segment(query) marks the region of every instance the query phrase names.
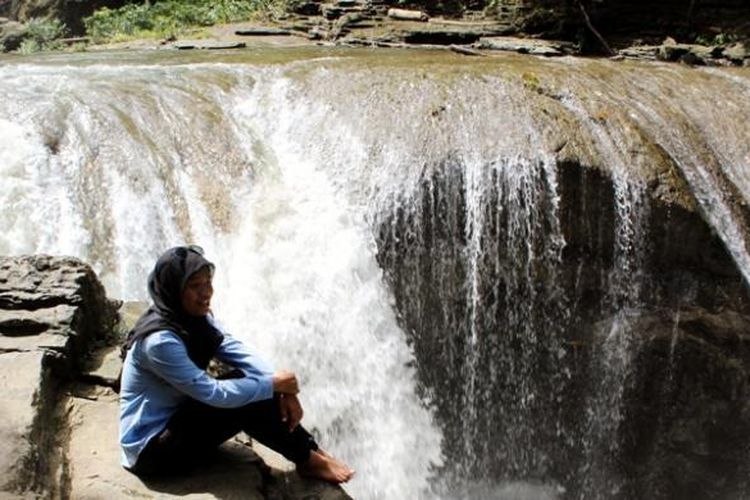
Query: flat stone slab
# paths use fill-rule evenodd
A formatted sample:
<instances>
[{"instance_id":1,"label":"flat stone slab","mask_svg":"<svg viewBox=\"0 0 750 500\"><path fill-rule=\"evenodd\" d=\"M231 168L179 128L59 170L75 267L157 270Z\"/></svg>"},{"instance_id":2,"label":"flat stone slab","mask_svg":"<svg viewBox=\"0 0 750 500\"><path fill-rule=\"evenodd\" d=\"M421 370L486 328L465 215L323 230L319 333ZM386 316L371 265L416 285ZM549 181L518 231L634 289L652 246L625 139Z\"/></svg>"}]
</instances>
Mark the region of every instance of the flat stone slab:
<instances>
[{"instance_id":1,"label":"flat stone slab","mask_svg":"<svg viewBox=\"0 0 750 500\"><path fill-rule=\"evenodd\" d=\"M392 8L387 11L387 17L397 20L417 21L426 22L430 17L425 13L421 11L415 10L400 9L396 8Z\"/></svg>"},{"instance_id":2,"label":"flat stone slab","mask_svg":"<svg viewBox=\"0 0 750 500\"><path fill-rule=\"evenodd\" d=\"M69 497L79 500L98 500L105 498L116 500L136 498L147 499L167 499L176 498L199 499L246 500L272 498L286 499L347 500L351 498L340 488L320 481L299 478L292 465L281 456L262 446L251 447L251 442L235 438L224 444L210 461L186 475L144 480L126 471L120 464L120 450L118 440L118 396L108 388L78 385L69 401L70 438L67 458L71 480Z\"/></svg>"},{"instance_id":3,"label":"flat stone slab","mask_svg":"<svg viewBox=\"0 0 750 500\"><path fill-rule=\"evenodd\" d=\"M564 42L545 40L519 38L515 37L482 37L478 43L479 48L487 50L508 51L526 54L544 56L561 56L572 51L572 44Z\"/></svg>"},{"instance_id":4,"label":"flat stone slab","mask_svg":"<svg viewBox=\"0 0 750 500\"><path fill-rule=\"evenodd\" d=\"M180 41L172 43L167 47L182 50L202 50L239 49L247 47L245 42L234 42L230 41L226 42L220 41L191 41L187 40L185 41Z\"/></svg>"},{"instance_id":5,"label":"flat stone slab","mask_svg":"<svg viewBox=\"0 0 750 500\"><path fill-rule=\"evenodd\" d=\"M618 52L621 56L629 58L633 58L651 60L655 60L657 56L658 46L634 46L623 49Z\"/></svg>"},{"instance_id":6,"label":"flat stone slab","mask_svg":"<svg viewBox=\"0 0 750 500\"><path fill-rule=\"evenodd\" d=\"M70 498L85 500L147 498L169 499L167 498L250 500L265 498L262 493L263 481L259 458L246 447L236 442L226 444L218 453L215 461L188 475L163 479L145 481L125 470L120 464L120 452L118 440L118 416L119 408L117 395L109 389L97 388L84 390L70 400L71 430L68 455L71 478Z\"/></svg>"},{"instance_id":7,"label":"flat stone slab","mask_svg":"<svg viewBox=\"0 0 750 500\"><path fill-rule=\"evenodd\" d=\"M53 333L49 333L45 332L38 335L19 337L14 337L0 336L0 353L19 352L33 352L35 351L45 353L50 350L54 351L61 352L66 350L69 342L69 337ZM0 363L0 372L5 370L4 364Z\"/></svg>"},{"instance_id":8,"label":"flat stone slab","mask_svg":"<svg viewBox=\"0 0 750 500\"><path fill-rule=\"evenodd\" d=\"M287 36L292 35L290 31L285 29L268 27L259 27L255 28L249 27L251 28L244 28L235 30L234 34L241 36Z\"/></svg>"},{"instance_id":9,"label":"flat stone slab","mask_svg":"<svg viewBox=\"0 0 750 500\"><path fill-rule=\"evenodd\" d=\"M438 17L428 19L429 25L444 26L449 26L461 29L476 31L482 31L495 33L499 31L505 31L511 28L509 25L495 21L471 21L452 19L447 19Z\"/></svg>"},{"instance_id":10,"label":"flat stone slab","mask_svg":"<svg viewBox=\"0 0 750 500\"><path fill-rule=\"evenodd\" d=\"M508 26L500 24L476 23L448 23L444 21L432 22L424 24L414 23L406 30L411 33L442 33L454 35L461 35L481 37L501 36L508 31Z\"/></svg>"},{"instance_id":11,"label":"flat stone slab","mask_svg":"<svg viewBox=\"0 0 750 500\"><path fill-rule=\"evenodd\" d=\"M367 30L355 33L357 38L364 36L371 39L374 43L381 42L396 43L401 42L416 45L449 45L453 44L466 45L476 43L483 37L494 37L508 34L510 29L507 25L495 23L480 23L458 22L453 23L442 20L438 22L428 22L402 21L386 24L379 30L368 35Z\"/></svg>"},{"instance_id":12,"label":"flat stone slab","mask_svg":"<svg viewBox=\"0 0 750 500\"><path fill-rule=\"evenodd\" d=\"M722 53L723 57L736 61L746 60L750 58L750 49L743 43L736 43L722 49Z\"/></svg>"}]
</instances>

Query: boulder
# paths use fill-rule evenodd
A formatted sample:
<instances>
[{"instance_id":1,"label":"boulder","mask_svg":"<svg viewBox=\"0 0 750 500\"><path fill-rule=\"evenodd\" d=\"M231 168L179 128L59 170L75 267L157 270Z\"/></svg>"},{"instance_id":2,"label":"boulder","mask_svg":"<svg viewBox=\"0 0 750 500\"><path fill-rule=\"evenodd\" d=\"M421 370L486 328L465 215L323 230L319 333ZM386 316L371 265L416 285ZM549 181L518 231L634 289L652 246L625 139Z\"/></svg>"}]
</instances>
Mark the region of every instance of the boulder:
<instances>
[{"instance_id":1,"label":"boulder","mask_svg":"<svg viewBox=\"0 0 750 500\"><path fill-rule=\"evenodd\" d=\"M47 356L47 361L56 370L55 375L63 380L71 378L81 371L85 363L86 355L94 343L106 340L116 320L118 304L107 299L105 291L93 270L86 264L74 258L42 256L0 258L0 340L4 349L42 350Z\"/></svg>"},{"instance_id":2,"label":"boulder","mask_svg":"<svg viewBox=\"0 0 750 500\"><path fill-rule=\"evenodd\" d=\"M750 53L747 48L743 43L736 43L724 48L722 51L722 56L726 58L737 64L741 64L742 62L750 57Z\"/></svg>"},{"instance_id":3,"label":"boulder","mask_svg":"<svg viewBox=\"0 0 750 500\"><path fill-rule=\"evenodd\" d=\"M6 19L4 22L0 22L0 51L9 51L16 50L20 45L27 33L27 26L15 21L10 21Z\"/></svg>"},{"instance_id":4,"label":"boulder","mask_svg":"<svg viewBox=\"0 0 750 500\"><path fill-rule=\"evenodd\" d=\"M710 60L722 57L722 49L718 47L707 46L698 44L686 44L678 43L672 38L668 36L660 46L656 47L655 55L657 60L666 61L679 61L687 64L696 65L706 65Z\"/></svg>"},{"instance_id":5,"label":"boulder","mask_svg":"<svg viewBox=\"0 0 750 500\"><path fill-rule=\"evenodd\" d=\"M657 49L656 53L657 59L664 61L676 61L689 52L689 46L682 44L677 44L665 43Z\"/></svg>"},{"instance_id":6,"label":"boulder","mask_svg":"<svg viewBox=\"0 0 750 500\"><path fill-rule=\"evenodd\" d=\"M333 24L328 35L331 40L336 40L344 34L348 32L350 26L356 25L361 22L364 18L362 14L353 12L344 15L337 19Z\"/></svg>"},{"instance_id":7,"label":"boulder","mask_svg":"<svg viewBox=\"0 0 750 500\"><path fill-rule=\"evenodd\" d=\"M319 3L312 1L301 1L293 4L291 7L292 12L302 15L311 16L320 15L321 9Z\"/></svg>"}]
</instances>

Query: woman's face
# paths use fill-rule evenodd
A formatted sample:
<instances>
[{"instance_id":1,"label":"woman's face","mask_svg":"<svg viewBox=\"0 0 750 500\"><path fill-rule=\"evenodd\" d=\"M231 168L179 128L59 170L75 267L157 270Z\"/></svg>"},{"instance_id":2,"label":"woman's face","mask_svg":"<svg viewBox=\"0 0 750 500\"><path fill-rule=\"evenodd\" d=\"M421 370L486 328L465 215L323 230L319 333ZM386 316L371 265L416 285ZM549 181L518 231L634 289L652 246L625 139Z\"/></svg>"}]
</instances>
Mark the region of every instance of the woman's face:
<instances>
[{"instance_id":1,"label":"woman's face","mask_svg":"<svg viewBox=\"0 0 750 500\"><path fill-rule=\"evenodd\" d=\"M212 279L212 275L209 268L203 268L192 275L188 280L184 288L182 295L182 306L185 313L192 316L204 316L208 314L210 310L210 301L213 294Z\"/></svg>"}]
</instances>

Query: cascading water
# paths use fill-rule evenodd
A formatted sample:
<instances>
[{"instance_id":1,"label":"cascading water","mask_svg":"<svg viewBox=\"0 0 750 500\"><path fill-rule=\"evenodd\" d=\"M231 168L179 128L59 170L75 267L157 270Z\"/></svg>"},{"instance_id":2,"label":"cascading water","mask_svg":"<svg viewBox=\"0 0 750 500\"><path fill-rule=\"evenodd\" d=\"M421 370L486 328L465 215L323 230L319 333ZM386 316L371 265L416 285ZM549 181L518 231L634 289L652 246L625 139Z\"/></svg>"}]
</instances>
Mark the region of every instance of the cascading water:
<instances>
[{"instance_id":1,"label":"cascading water","mask_svg":"<svg viewBox=\"0 0 750 500\"><path fill-rule=\"evenodd\" d=\"M167 246L188 241L202 244L218 266L216 311L230 329L281 365L295 368L302 381L307 424L325 444L359 471L349 489L356 498L635 498L658 482L660 498L676 491L630 463L641 458L632 400L639 389L644 347L643 324L664 310L669 319L669 355L676 374L681 357L677 331L696 314L680 312L686 306L742 303L750 268L747 208L750 126L741 114L749 99L750 78L745 70L704 70L563 59L555 62L512 56L468 62L456 55L355 51L290 53L272 50L219 57L129 53L116 64L99 55L66 55L5 64L0 83L0 153L1 253L72 253L93 263L113 297L144 299L143 281L156 256ZM699 217L689 215L696 205L731 254L728 259ZM712 102L718 94L730 96L720 110ZM716 135L710 126L725 127L732 132ZM686 238L683 254L674 238ZM711 255L689 253L704 246Z\"/></svg>"},{"instance_id":2,"label":"cascading water","mask_svg":"<svg viewBox=\"0 0 750 500\"><path fill-rule=\"evenodd\" d=\"M630 156L627 143L600 120L589 120L586 106L577 97L567 96L562 103L577 115L596 140L596 146L605 154L613 171L614 230L612 266L606 279L606 307L614 313L611 319L594 326L594 336L599 338L595 354L592 358L592 372L600 375L599 380L592 384L592 396L586 406L586 425L589 431L582 441L589 459L584 462L579 472L584 479L582 489L588 497L611 498L622 496L622 488L627 479L621 476L616 463L619 445L612 437L617 436L624 418L624 400L632 373L632 368L638 333L630 318L638 318L644 288L650 282L644 274L649 237L647 228L649 202L647 192L641 181L633 178L628 165Z\"/></svg>"},{"instance_id":3,"label":"cascading water","mask_svg":"<svg viewBox=\"0 0 750 500\"><path fill-rule=\"evenodd\" d=\"M164 248L187 241L201 243L217 266L215 309L229 329L282 366L295 369L302 382L307 424L326 446L359 471L348 488L358 498L417 498L427 490L430 467L440 463L440 436L429 413L416 397L412 358L395 318L390 297L374 257L375 246L360 214L348 208L321 170L291 150L288 139L258 138L264 123L256 121L252 111L271 97L253 89L264 85L243 68L191 65L177 67L96 65L82 68L28 67L15 74L3 89L17 98L4 104L3 167L2 211L12 217L3 221L3 253L72 253L94 262L113 297L145 299L144 279L155 258ZM48 114L62 115L56 123L47 123Z\"/></svg>"}]
</instances>

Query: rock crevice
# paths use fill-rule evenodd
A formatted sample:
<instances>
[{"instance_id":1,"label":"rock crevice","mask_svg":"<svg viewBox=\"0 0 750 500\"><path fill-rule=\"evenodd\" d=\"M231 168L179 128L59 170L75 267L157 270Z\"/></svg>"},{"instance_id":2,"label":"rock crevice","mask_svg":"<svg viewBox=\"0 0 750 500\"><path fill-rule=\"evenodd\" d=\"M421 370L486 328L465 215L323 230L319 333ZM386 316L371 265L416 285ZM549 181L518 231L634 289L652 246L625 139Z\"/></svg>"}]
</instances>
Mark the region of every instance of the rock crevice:
<instances>
[{"instance_id":1,"label":"rock crevice","mask_svg":"<svg viewBox=\"0 0 750 500\"><path fill-rule=\"evenodd\" d=\"M59 412L62 386L83 368L86 353L94 343L104 340L112 329L116 315L116 304L107 299L103 288L89 266L75 259L44 256L0 258L0 384L7 397L0 426L0 435L6 448L0 461L0 475L3 479L2 490L17 493L32 492L55 497L64 495L65 474L64 459L61 451L64 438L65 416Z\"/></svg>"}]
</instances>

